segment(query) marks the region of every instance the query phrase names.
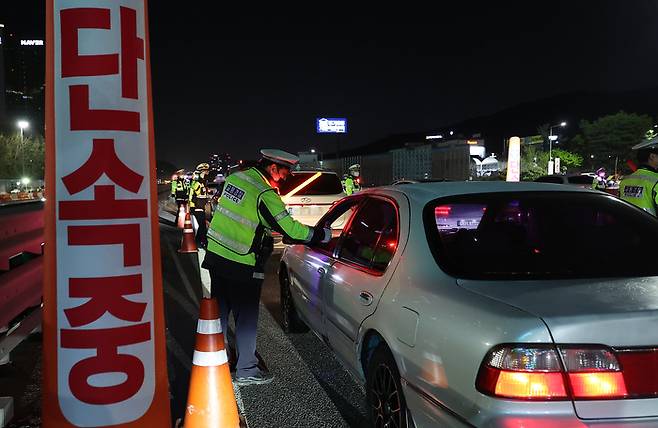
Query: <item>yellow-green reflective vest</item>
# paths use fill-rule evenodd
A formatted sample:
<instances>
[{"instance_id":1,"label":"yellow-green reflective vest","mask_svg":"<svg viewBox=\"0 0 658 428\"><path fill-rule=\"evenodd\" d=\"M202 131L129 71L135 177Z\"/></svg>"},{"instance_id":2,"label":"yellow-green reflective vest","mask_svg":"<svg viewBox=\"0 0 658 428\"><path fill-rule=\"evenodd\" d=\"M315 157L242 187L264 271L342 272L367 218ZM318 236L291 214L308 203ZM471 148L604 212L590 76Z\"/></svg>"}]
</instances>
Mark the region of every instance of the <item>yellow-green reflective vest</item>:
<instances>
[{"instance_id":1,"label":"yellow-green reflective vest","mask_svg":"<svg viewBox=\"0 0 658 428\"><path fill-rule=\"evenodd\" d=\"M353 194L354 192L354 180L351 178L349 177L345 179L345 194L348 195L348 196Z\"/></svg>"},{"instance_id":2,"label":"yellow-green reflective vest","mask_svg":"<svg viewBox=\"0 0 658 428\"><path fill-rule=\"evenodd\" d=\"M207 250L229 260L251 266L256 266L256 256L254 252L259 244L265 229L272 230L274 225L269 224L259 213L259 205L262 203L281 229L293 239L303 241L309 241L313 236L313 229L293 219L289 213L280 197L261 172L254 167L244 171L233 173L226 179L222 194L208 230L208 245Z\"/></svg>"},{"instance_id":3,"label":"yellow-green reflective vest","mask_svg":"<svg viewBox=\"0 0 658 428\"><path fill-rule=\"evenodd\" d=\"M189 202L190 208L197 208L204 208L207 200L206 186L202 183L198 181L194 180L190 186L189 195Z\"/></svg>"},{"instance_id":4,"label":"yellow-green reflective vest","mask_svg":"<svg viewBox=\"0 0 658 428\"><path fill-rule=\"evenodd\" d=\"M620 184L619 191L620 198L656 216L656 207L658 203L658 195L656 192L656 187L658 184L658 173L642 168L640 168L633 173L622 180Z\"/></svg>"},{"instance_id":5,"label":"yellow-green reflective vest","mask_svg":"<svg viewBox=\"0 0 658 428\"><path fill-rule=\"evenodd\" d=\"M174 195L175 195L177 188L177 184L178 180L172 180L171 185L171 194Z\"/></svg>"}]
</instances>

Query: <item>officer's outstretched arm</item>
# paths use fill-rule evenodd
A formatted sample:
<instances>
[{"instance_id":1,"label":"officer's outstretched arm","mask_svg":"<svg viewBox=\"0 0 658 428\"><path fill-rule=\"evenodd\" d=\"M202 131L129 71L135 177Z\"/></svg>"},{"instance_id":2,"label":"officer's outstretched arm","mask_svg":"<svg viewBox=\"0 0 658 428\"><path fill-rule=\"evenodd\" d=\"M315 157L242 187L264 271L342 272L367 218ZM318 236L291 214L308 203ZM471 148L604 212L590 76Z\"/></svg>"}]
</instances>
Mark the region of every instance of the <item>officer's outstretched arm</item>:
<instances>
[{"instance_id":1,"label":"officer's outstretched arm","mask_svg":"<svg viewBox=\"0 0 658 428\"><path fill-rule=\"evenodd\" d=\"M264 192L259 195L258 206L260 216L263 221L274 230L282 234L287 241L291 240L302 243L309 243L326 242L331 235L330 231L326 231L321 227L312 228L297 221L291 217L282 200L275 191L272 189Z\"/></svg>"}]
</instances>

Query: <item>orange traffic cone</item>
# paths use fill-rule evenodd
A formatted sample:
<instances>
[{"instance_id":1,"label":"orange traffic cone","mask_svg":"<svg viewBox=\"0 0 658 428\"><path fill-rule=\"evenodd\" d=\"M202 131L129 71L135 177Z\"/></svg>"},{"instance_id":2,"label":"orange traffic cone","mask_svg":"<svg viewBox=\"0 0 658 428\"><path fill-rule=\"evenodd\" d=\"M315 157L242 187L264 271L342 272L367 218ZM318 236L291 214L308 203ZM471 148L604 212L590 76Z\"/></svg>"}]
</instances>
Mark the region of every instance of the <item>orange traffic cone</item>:
<instances>
[{"instance_id":1,"label":"orange traffic cone","mask_svg":"<svg viewBox=\"0 0 658 428\"><path fill-rule=\"evenodd\" d=\"M240 428L240 421L229 369L227 354L225 348L217 301L213 298L202 298L200 308L200 318L198 322L195 348L186 409L184 423L185 428L204 428L208 427L229 428Z\"/></svg>"},{"instance_id":2,"label":"orange traffic cone","mask_svg":"<svg viewBox=\"0 0 658 428\"><path fill-rule=\"evenodd\" d=\"M181 204L179 208L178 217L178 221L177 225L179 229L184 229L184 227L185 215L187 211L186 208L186 204Z\"/></svg>"},{"instance_id":3,"label":"orange traffic cone","mask_svg":"<svg viewBox=\"0 0 658 428\"><path fill-rule=\"evenodd\" d=\"M178 253L195 253L198 251L197 246L195 240L195 235L192 224L189 211L185 215L185 220L180 250L179 248Z\"/></svg>"}]
</instances>

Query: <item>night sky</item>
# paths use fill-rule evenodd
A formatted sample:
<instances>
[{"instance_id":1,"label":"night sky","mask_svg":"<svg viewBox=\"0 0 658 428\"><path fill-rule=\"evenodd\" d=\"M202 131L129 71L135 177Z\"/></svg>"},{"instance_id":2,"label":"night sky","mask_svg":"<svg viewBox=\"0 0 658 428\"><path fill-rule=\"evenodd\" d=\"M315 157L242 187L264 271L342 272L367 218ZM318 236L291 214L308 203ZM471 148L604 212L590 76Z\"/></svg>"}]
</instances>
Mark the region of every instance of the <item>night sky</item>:
<instances>
[{"instance_id":1,"label":"night sky","mask_svg":"<svg viewBox=\"0 0 658 428\"><path fill-rule=\"evenodd\" d=\"M430 9L412 9L408 3L370 13L333 3L316 4L299 9L268 11L254 7L248 14L219 7L209 8L204 2L149 1L157 157L190 168L213 152L228 152L235 158L255 158L260 147L275 147L295 152L312 148L323 151L334 151L334 137L315 134L316 117L347 117L350 133L343 137L342 147L356 147L394 133L427 131L525 102L574 91L621 91L658 87L658 1L461 1L459 6L435 6ZM4 0L1 20L29 31L44 24L40 15L44 1Z\"/></svg>"}]
</instances>

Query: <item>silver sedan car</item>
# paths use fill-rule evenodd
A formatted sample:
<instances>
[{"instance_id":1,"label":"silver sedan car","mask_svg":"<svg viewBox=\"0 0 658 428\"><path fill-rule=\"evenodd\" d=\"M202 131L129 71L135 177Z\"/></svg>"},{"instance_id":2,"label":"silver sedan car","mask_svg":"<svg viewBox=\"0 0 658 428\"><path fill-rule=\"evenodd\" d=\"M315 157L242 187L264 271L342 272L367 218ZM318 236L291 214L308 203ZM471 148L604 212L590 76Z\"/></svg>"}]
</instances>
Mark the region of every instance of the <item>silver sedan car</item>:
<instances>
[{"instance_id":1,"label":"silver sedan car","mask_svg":"<svg viewBox=\"0 0 658 428\"><path fill-rule=\"evenodd\" d=\"M325 226L345 222L329 243L316 246L293 245L284 250L279 271L284 327L288 332L310 327L365 385L373 427L658 427L658 220L612 196L590 190L540 183L464 183L422 183L373 189L341 200L319 221Z\"/></svg>"}]
</instances>

